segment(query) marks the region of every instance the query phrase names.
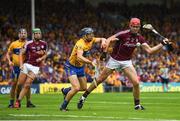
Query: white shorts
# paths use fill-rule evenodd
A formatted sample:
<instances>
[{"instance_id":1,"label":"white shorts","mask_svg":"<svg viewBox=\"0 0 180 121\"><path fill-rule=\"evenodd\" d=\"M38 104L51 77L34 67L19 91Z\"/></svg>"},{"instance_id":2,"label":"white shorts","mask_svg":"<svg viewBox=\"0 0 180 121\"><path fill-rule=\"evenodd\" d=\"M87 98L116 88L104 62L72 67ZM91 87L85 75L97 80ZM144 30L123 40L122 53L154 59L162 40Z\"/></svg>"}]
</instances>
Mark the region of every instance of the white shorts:
<instances>
[{"instance_id":1,"label":"white shorts","mask_svg":"<svg viewBox=\"0 0 180 121\"><path fill-rule=\"evenodd\" d=\"M120 61L116 60L111 57L110 58L107 63L106 66L108 68L112 69L121 70L128 67L133 66L132 63L132 61L130 60Z\"/></svg>"},{"instance_id":2,"label":"white shorts","mask_svg":"<svg viewBox=\"0 0 180 121\"><path fill-rule=\"evenodd\" d=\"M27 74L29 73L27 72L31 72L30 71L34 73L36 75L38 75L39 71L39 67L31 65L32 64L24 63L23 66L23 70L21 70L22 73Z\"/></svg>"}]
</instances>

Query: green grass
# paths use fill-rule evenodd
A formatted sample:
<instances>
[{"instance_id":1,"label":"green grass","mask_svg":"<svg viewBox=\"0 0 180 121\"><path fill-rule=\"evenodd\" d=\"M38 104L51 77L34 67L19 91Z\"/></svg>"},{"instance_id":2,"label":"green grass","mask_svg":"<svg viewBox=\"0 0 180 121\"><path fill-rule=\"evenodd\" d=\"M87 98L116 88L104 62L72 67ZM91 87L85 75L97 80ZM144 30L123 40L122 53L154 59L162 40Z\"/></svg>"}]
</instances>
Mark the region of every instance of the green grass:
<instances>
[{"instance_id":1,"label":"green grass","mask_svg":"<svg viewBox=\"0 0 180 121\"><path fill-rule=\"evenodd\" d=\"M68 112L63 112L59 111L59 105L63 100L62 95L32 95L33 102L38 107L31 109L25 108L25 98L22 104L22 108L18 110L16 109L7 109L8 101L8 95L0 95L0 120L180 120L180 93L141 93L141 99L142 103L146 110L142 111L135 111L133 105L133 100L132 93L104 93L102 94L91 94L86 101L83 110L78 110L76 105L79 98L80 94L76 95L70 103L68 107L71 110Z\"/></svg>"}]
</instances>

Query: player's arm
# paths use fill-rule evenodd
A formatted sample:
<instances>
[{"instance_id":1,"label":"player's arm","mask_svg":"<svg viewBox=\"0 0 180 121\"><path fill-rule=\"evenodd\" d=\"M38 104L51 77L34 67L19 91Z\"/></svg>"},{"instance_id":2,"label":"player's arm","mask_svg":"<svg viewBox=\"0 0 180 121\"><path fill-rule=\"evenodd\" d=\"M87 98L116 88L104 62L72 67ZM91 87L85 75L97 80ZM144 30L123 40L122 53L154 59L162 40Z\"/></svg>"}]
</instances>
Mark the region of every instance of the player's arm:
<instances>
[{"instance_id":1,"label":"player's arm","mask_svg":"<svg viewBox=\"0 0 180 121\"><path fill-rule=\"evenodd\" d=\"M103 50L106 46L106 38L95 38L95 43L99 43L100 41L101 45L101 47Z\"/></svg>"},{"instance_id":2,"label":"player's arm","mask_svg":"<svg viewBox=\"0 0 180 121\"><path fill-rule=\"evenodd\" d=\"M79 49L77 51L77 59L85 63L90 64L94 66L95 66L95 63L91 61L83 56L83 50Z\"/></svg>"},{"instance_id":3,"label":"player's arm","mask_svg":"<svg viewBox=\"0 0 180 121\"><path fill-rule=\"evenodd\" d=\"M45 46L45 50L42 50L42 56L36 60L37 62L44 61L45 61L46 57L47 59L47 55L48 47L46 42Z\"/></svg>"},{"instance_id":4,"label":"player's arm","mask_svg":"<svg viewBox=\"0 0 180 121\"><path fill-rule=\"evenodd\" d=\"M47 57L47 51L43 50L43 56L39 58L36 60L37 62L44 61Z\"/></svg>"},{"instance_id":5,"label":"player's arm","mask_svg":"<svg viewBox=\"0 0 180 121\"><path fill-rule=\"evenodd\" d=\"M95 43L101 42L102 43L106 41L106 38L95 38Z\"/></svg>"},{"instance_id":6,"label":"player's arm","mask_svg":"<svg viewBox=\"0 0 180 121\"><path fill-rule=\"evenodd\" d=\"M143 43L142 46L142 47L147 53L152 54L158 52L163 46L164 45L168 43L168 39L164 39L163 42L153 47L150 47L147 43Z\"/></svg>"},{"instance_id":7,"label":"player's arm","mask_svg":"<svg viewBox=\"0 0 180 121\"><path fill-rule=\"evenodd\" d=\"M118 41L120 39L117 38L118 34L115 34L113 35L108 38L107 37L106 44L106 50L107 52L108 48L112 42Z\"/></svg>"},{"instance_id":8,"label":"player's arm","mask_svg":"<svg viewBox=\"0 0 180 121\"><path fill-rule=\"evenodd\" d=\"M14 65L10 58L10 56L12 53L12 48L13 44L10 44L10 45L6 54L6 57L10 66L13 66Z\"/></svg>"},{"instance_id":9,"label":"player's arm","mask_svg":"<svg viewBox=\"0 0 180 121\"><path fill-rule=\"evenodd\" d=\"M24 47L20 49L19 60L20 64L20 68L22 68L24 62L23 61L23 55L25 54L26 50Z\"/></svg>"}]
</instances>

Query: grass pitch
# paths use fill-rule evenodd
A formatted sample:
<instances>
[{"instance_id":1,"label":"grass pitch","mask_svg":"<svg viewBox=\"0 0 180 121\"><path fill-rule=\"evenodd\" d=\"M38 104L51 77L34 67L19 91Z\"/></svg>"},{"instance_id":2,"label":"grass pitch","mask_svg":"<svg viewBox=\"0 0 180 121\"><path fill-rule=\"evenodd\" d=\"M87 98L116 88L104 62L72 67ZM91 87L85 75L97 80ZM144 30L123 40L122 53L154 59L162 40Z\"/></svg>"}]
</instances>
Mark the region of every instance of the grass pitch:
<instances>
[{"instance_id":1,"label":"grass pitch","mask_svg":"<svg viewBox=\"0 0 180 121\"><path fill-rule=\"evenodd\" d=\"M68 112L61 112L59 109L59 104L63 102L63 97L61 94L57 95L42 95L38 94L36 95L32 95L32 102L38 107L34 108L26 108L25 106L26 99L23 100L21 109L17 110L18 109L8 109L7 107L9 100L9 95L0 95L0 120L139 120L143 121L150 120L176 120L180 120L180 93L141 93L141 99L142 105L147 109L143 111L138 111L134 110L134 107L132 93L104 93L102 94L91 94L86 101L82 110L77 110L77 102L81 94L77 94L70 103L68 107L70 111Z\"/></svg>"}]
</instances>

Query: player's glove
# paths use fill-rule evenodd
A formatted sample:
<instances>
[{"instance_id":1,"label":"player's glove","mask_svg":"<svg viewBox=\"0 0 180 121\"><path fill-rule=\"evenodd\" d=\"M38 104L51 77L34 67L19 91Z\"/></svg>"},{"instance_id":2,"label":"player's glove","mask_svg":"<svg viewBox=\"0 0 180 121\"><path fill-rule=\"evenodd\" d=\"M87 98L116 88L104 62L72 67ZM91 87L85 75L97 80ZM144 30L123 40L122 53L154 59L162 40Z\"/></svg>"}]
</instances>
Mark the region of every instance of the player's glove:
<instances>
[{"instance_id":1,"label":"player's glove","mask_svg":"<svg viewBox=\"0 0 180 121\"><path fill-rule=\"evenodd\" d=\"M102 60L106 59L107 55L107 53L106 52L102 52L101 56L100 57L101 62Z\"/></svg>"},{"instance_id":2,"label":"player's glove","mask_svg":"<svg viewBox=\"0 0 180 121\"><path fill-rule=\"evenodd\" d=\"M173 51L174 49L172 45L173 44L167 44L166 47L168 51Z\"/></svg>"},{"instance_id":3,"label":"player's glove","mask_svg":"<svg viewBox=\"0 0 180 121\"><path fill-rule=\"evenodd\" d=\"M166 46L167 50L169 51L173 51L173 49L172 42L171 42L166 38L162 40L161 44L164 46Z\"/></svg>"},{"instance_id":4,"label":"player's glove","mask_svg":"<svg viewBox=\"0 0 180 121\"><path fill-rule=\"evenodd\" d=\"M163 39L161 43L162 45L166 45L169 44L169 40L166 38L164 39Z\"/></svg>"}]
</instances>

